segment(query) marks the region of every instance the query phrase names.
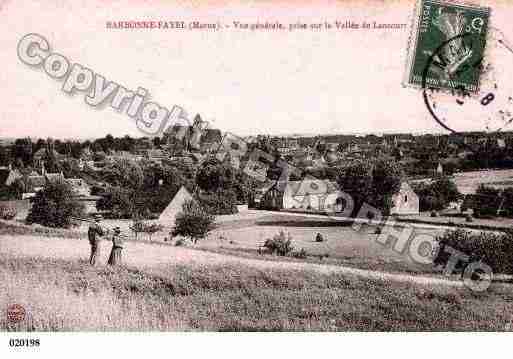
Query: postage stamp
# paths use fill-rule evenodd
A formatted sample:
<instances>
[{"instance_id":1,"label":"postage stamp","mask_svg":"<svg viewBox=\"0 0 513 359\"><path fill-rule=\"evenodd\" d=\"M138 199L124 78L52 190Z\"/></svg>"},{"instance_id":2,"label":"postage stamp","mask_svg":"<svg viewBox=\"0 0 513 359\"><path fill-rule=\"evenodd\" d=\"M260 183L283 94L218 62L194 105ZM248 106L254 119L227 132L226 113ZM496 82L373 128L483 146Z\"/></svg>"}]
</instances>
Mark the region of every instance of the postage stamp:
<instances>
[{"instance_id":1,"label":"postage stamp","mask_svg":"<svg viewBox=\"0 0 513 359\"><path fill-rule=\"evenodd\" d=\"M422 87L423 77L427 85L434 88L447 89L463 88L470 92L476 92L479 88L480 71L475 64L479 64L483 59L489 22L490 8L452 2L435 0L420 0L416 6L404 83L408 86ZM435 66L425 66L431 61ZM424 70L428 72L424 77Z\"/></svg>"}]
</instances>

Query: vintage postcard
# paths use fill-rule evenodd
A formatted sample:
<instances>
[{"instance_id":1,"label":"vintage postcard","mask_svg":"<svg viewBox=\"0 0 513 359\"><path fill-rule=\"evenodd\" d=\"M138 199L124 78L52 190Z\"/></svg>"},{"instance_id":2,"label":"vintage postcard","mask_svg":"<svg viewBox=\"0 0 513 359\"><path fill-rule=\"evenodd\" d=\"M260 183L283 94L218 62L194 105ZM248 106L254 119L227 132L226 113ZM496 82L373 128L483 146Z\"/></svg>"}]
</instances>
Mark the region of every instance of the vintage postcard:
<instances>
[{"instance_id":1,"label":"vintage postcard","mask_svg":"<svg viewBox=\"0 0 513 359\"><path fill-rule=\"evenodd\" d=\"M329 349L322 336L278 336L277 332L511 332L513 320L513 39L513 3L503 0L459 1L446 0L194 1L110 1L0 0L0 84L0 336L6 351L40 353L55 346L61 332L75 332L66 344L80 352L102 348L102 343L134 353L158 342L184 346L183 356L203 356L254 347L282 356L313 356L305 347ZM172 336L182 332L267 332L259 338L220 337ZM355 354L368 349L382 356L380 346L367 344L370 337L356 336L341 345L358 345ZM437 355L438 342L425 346L425 337L416 338L430 356ZM268 347L265 340L279 340ZM224 341L230 338L240 349Z\"/></svg>"}]
</instances>

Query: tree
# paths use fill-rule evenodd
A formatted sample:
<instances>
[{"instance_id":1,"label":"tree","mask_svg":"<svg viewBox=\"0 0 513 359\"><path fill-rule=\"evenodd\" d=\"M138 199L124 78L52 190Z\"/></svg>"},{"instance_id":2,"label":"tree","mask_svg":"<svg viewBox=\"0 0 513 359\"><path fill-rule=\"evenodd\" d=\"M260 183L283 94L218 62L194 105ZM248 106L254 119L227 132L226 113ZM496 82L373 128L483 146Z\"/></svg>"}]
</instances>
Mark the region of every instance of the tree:
<instances>
[{"instance_id":1,"label":"tree","mask_svg":"<svg viewBox=\"0 0 513 359\"><path fill-rule=\"evenodd\" d=\"M402 179L402 170L396 162L379 160L375 164L372 169L372 195L373 199L371 203L377 208L384 210L385 214L389 214L392 207L392 196L399 192Z\"/></svg>"},{"instance_id":2,"label":"tree","mask_svg":"<svg viewBox=\"0 0 513 359\"><path fill-rule=\"evenodd\" d=\"M53 142L51 141L53 140L49 139L47 141L48 144L44 154L42 158L44 162L45 168L47 172L54 173L60 172L62 169L57 158L56 153L57 153L54 149L56 145L57 141Z\"/></svg>"},{"instance_id":3,"label":"tree","mask_svg":"<svg viewBox=\"0 0 513 359\"><path fill-rule=\"evenodd\" d=\"M74 159L67 159L63 161L62 161L60 165L60 167L62 170L65 177L66 178L76 178L80 177L81 172L78 161Z\"/></svg>"},{"instance_id":4,"label":"tree","mask_svg":"<svg viewBox=\"0 0 513 359\"><path fill-rule=\"evenodd\" d=\"M84 206L74 198L71 186L64 182L48 182L41 191L37 192L33 201L33 205L27 217L27 223L38 223L48 227L61 227L68 228L72 223L72 217L82 217L84 214Z\"/></svg>"},{"instance_id":5,"label":"tree","mask_svg":"<svg viewBox=\"0 0 513 359\"><path fill-rule=\"evenodd\" d=\"M356 161L341 170L337 181L343 191L351 195L354 201L354 210L356 214L361 206L366 203L384 211L387 215L393 205L391 197L399 191L402 178L402 169L394 162L382 160L378 160L373 163L366 161Z\"/></svg>"},{"instance_id":6,"label":"tree","mask_svg":"<svg viewBox=\"0 0 513 359\"><path fill-rule=\"evenodd\" d=\"M235 171L231 166L219 163L217 160L213 159L203 164L196 174L196 184L203 190L207 192L215 192L224 189L231 189L235 182Z\"/></svg>"},{"instance_id":7,"label":"tree","mask_svg":"<svg viewBox=\"0 0 513 359\"><path fill-rule=\"evenodd\" d=\"M22 162L24 166L26 166L32 163L33 155L33 146L32 142L30 138L23 138L21 139L16 139L14 143L13 149L14 153L14 158L18 159Z\"/></svg>"},{"instance_id":8,"label":"tree","mask_svg":"<svg viewBox=\"0 0 513 359\"><path fill-rule=\"evenodd\" d=\"M501 191L495 188L482 184L476 189L474 208L474 212L476 216L481 217L494 217L498 215L499 208L502 201Z\"/></svg>"},{"instance_id":9,"label":"tree","mask_svg":"<svg viewBox=\"0 0 513 359\"><path fill-rule=\"evenodd\" d=\"M131 152L134 150L136 141L128 135L127 135L122 138L118 139L118 145L116 146L119 150Z\"/></svg>"},{"instance_id":10,"label":"tree","mask_svg":"<svg viewBox=\"0 0 513 359\"><path fill-rule=\"evenodd\" d=\"M237 207L237 203L236 194L233 190L229 189L225 190L221 189L214 192L208 192L197 195L202 206L212 214L217 215L225 215L238 213Z\"/></svg>"},{"instance_id":11,"label":"tree","mask_svg":"<svg viewBox=\"0 0 513 359\"><path fill-rule=\"evenodd\" d=\"M192 239L195 244L200 239L205 238L208 233L214 228L214 216L209 213L195 201L186 201L183 205L182 211L177 214L174 228L172 232L172 236L181 236Z\"/></svg>"},{"instance_id":12,"label":"tree","mask_svg":"<svg viewBox=\"0 0 513 359\"><path fill-rule=\"evenodd\" d=\"M0 166L7 166L10 162L11 164L13 159L11 157L10 152L7 147L3 146L0 145Z\"/></svg>"},{"instance_id":13,"label":"tree","mask_svg":"<svg viewBox=\"0 0 513 359\"><path fill-rule=\"evenodd\" d=\"M122 159L115 162L107 168L105 170L105 177L106 181L110 182L112 185L134 190L139 188L143 183L144 176L141 168L138 164L133 161L126 159Z\"/></svg>"},{"instance_id":14,"label":"tree","mask_svg":"<svg viewBox=\"0 0 513 359\"><path fill-rule=\"evenodd\" d=\"M276 235L272 238L265 240L264 246L270 253L279 255L280 256L285 256L292 252L294 248L292 245L292 238L289 232L287 237L284 232L280 230L280 233Z\"/></svg>"},{"instance_id":15,"label":"tree","mask_svg":"<svg viewBox=\"0 0 513 359\"><path fill-rule=\"evenodd\" d=\"M161 144L163 143L160 138L160 137L157 136L153 138L152 142L154 147L159 148L160 148Z\"/></svg>"},{"instance_id":16,"label":"tree","mask_svg":"<svg viewBox=\"0 0 513 359\"><path fill-rule=\"evenodd\" d=\"M163 230L163 225L156 223L150 223L152 224L148 224L145 226L145 230L144 232L148 234L149 238L150 242L151 241L153 234L154 234Z\"/></svg>"},{"instance_id":17,"label":"tree","mask_svg":"<svg viewBox=\"0 0 513 359\"><path fill-rule=\"evenodd\" d=\"M131 231L134 232L135 238L136 241L138 238L138 234L144 232L145 232L146 224L144 221L137 219L135 219L130 227Z\"/></svg>"},{"instance_id":18,"label":"tree","mask_svg":"<svg viewBox=\"0 0 513 359\"><path fill-rule=\"evenodd\" d=\"M132 218L134 211L134 202L132 199L132 192L126 189L118 187L112 187L106 192L108 193L97 201L97 209L102 210L110 211L114 218Z\"/></svg>"},{"instance_id":19,"label":"tree","mask_svg":"<svg viewBox=\"0 0 513 359\"><path fill-rule=\"evenodd\" d=\"M143 167L144 179L141 189L138 189L135 195L136 199L140 199L148 210L154 213L159 213L163 211L181 187L184 186L191 192L193 192L194 184L193 180L189 179L181 169L174 167L165 165L161 166L150 165Z\"/></svg>"},{"instance_id":20,"label":"tree","mask_svg":"<svg viewBox=\"0 0 513 359\"><path fill-rule=\"evenodd\" d=\"M363 203L368 202L371 194L372 186L371 168L369 162L358 162L353 163L341 170L337 181L342 191L343 191L351 196L354 202L355 214L363 204Z\"/></svg>"},{"instance_id":21,"label":"tree","mask_svg":"<svg viewBox=\"0 0 513 359\"><path fill-rule=\"evenodd\" d=\"M421 211L425 211L440 210L444 209L452 202L459 200L462 196L459 192L455 183L448 178L444 176L429 184L420 184L415 187L414 190L419 197L419 205Z\"/></svg>"},{"instance_id":22,"label":"tree","mask_svg":"<svg viewBox=\"0 0 513 359\"><path fill-rule=\"evenodd\" d=\"M20 178L17 178L11 185L0 188L0 200L12 200L21 199L22 195L25 191L26 187L25 185L25 181Z\"/></svg>"}]
</instances>

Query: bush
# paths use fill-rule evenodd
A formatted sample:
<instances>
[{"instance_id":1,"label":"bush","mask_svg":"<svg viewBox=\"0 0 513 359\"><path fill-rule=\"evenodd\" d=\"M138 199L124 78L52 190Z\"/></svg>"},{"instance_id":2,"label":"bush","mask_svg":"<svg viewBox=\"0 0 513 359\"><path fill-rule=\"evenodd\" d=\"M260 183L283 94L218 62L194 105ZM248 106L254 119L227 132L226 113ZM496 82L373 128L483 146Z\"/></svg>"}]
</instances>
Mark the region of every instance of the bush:
<instances>
[{"instance_id":1,"label":"bush","mask_svg":"<svg viewBox=\"0 0 513 359\"><path fill-rule=\"evenodd\" d=\"M116 219L123 218L129 218L133 217L134 213L134 208L132 194L130 191L119 187L110 187L107 191L106 195L103 196L98 200L97 205L98 210L105 211L111 211L111 217Z\"/></svg>"},{"instance_id":2,"label":"bush","mask_svg":"<svg viewBox=\"0 0 513 359\"><path fill-rule=\"evenodd\" d=\"M214 216L209 213L199 204L195 201L186 201L183 205L182 211L177 214L176 219L175 226L171 234L172 236L176 236L180 235L187 238L191 238L195 244L198 239L204 238L214 227Z\"/></svg>"},{"instance_id":3,"label":"bush","mask_svg":"<svg viewBox=\"0 0 513 359\"><path fill-rule=\"evenodd\" d=\"M482 184L476 189L474 208L473 208L475 216L483 218L489 218L497 216L500 205L502 199L499 190Z\"/></svg>"},{"instance_id":4,"label":"bush","mask_svg":"<svg viewBox=\"0 0 513 359\"><path fill-rule=\"evenodd\" d=\"M140 233L144 233L148 234L149 240L151 240L153 234L162 230L163 229L163 225L156 223L148 223L141 220L135 219L130 229L134 232L136 241L138 238L138 234Z\"/></svg>"},{"instance_id":5,"label":"bush","mask_svg":"<svg viewBox=\"0 0 513 359\"><path fill-rule=\"evenodd\" d=\"M463 270L467 264L477 261L481 261L490 266L495 273L513 274L513 232L501 234L497 234L490 232L473 233L472 232L459 229L452 231L447 231L441 236L437 238L440 248L434 263L445 265L451 254L444 251L444 246L449 246L469 256L468 262L459 261L456 268L458 270Z\"/></svg>"},{"instance_id":6,"label":"bush","mask_svg":"<svg viewBox=\"0 0 513 359\"><path fill-rule=\"evenodd\" d=\"M74 198L74 194L71 186L64 182L48 182L43 189L37 193L33 201L33 205L27 217L27 224L37 223L49 227L62 227L66 228L72 225L72 217L83 217L85 213L83 205Z\"/></svg>"},{"instance_id":7,"label":"bush","mask_svg":"<svg viewBox=\"0 0 513 359\"><path fill-rule=\"evenodd\" d=\"M267 239L264 244L264 246L270 253L279 255L280 256L285 256L292 252L293 248L291 241L291 235L285 236L285 233L281 230L280 233L276 235L271 239Z\"/></svg>"},{"instance_id":8,"label":"bush","mask_svg":"<svg viewBox=\"0 0 513 359\"><path fill-rule=\"evenodd\" d=\"M182 238L180 238L175 242L175 246L182 246L186 245L186 241Z\"/></svg>"},{"instance_id":9,"label":"bush","mask_svg":"<svg viewBox=\"0 0 513 359\"><path fill-rule=\"evenodd\" d=\"M11 220L15 218L17 214L17 213L16 209L10 206L2 204L0 204L0 218L6 220Z\"/></svg>"},{"instance_id":10,"label":"bush","mask_svg":"<svg viewBox=\"0 0 513 359\"><path fill-rule=\"evenodd\" d=\"M458 200L462 197L453 181L446 177L442 177L429 184L422 183L413 188L419 197L419 203L420 211L427 211L442 210L446 208L450 203Z\"/></svg>"},{"instance_id":11,"label":"bush","mask_svg":"<svg viewBox=\"0 0 513 359\"><path fill-rule=\"evenodd\" d=\"M145 230L144 232L148 234L149 238L149 240L151 240L153 235L154 234L163 230L164 226L160 224L156 223L146 224Z\"/></svg>"},{"instance_id":12,"label":"bush","mask_svg":"<svg viewBox=\"0 0 513 359\"><path fill-rule=\"evenodd\" d=\"M144 232L144 231L146 224L146 223L140 220L134 220L132 226L131 224L130 229L134 233L136 241L138 238L138 234Z\"/></svg>"},{"instance_id":13,"label":"bush","mask_svg":"<svg viewBox=\"0 0 513 359\"><path fill-rule=\"evenodd\" d=\"M303 248L300 249L302 250L292 252L292 257L300 259L306 259L308 255L306 250Z\"/></svg>"},{"instance_id":14,"label":"bush","mask_svg":"<svg viewBox=\"0 0 513 359\"><path fill-rule=\"evenodd\" d=\"M210 193L204 193L199 196L199 200L202 206L210 213L214 215L226 215L238 213L237 207L236 194L231 190L220 190Z\"/></svg>"}]
</instances>

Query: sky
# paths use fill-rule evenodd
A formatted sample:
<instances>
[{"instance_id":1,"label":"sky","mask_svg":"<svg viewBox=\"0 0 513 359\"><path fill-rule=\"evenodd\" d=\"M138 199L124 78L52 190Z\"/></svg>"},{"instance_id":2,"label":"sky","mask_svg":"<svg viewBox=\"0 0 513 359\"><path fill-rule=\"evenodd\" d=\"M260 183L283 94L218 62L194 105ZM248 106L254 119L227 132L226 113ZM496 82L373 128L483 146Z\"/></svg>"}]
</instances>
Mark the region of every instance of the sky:
<instances>
[{"instance_id":1,"label":"sky","mask_svg":"<svg viewBox=\"0 0 513 359\"><path fill-rule=\"evenodd\" d=\"M214 127L241 135L274 134L323 134L365 132L443 132L429 114L419 90L403 87L407 47L414 6L414 1L318 1L314 3L303 1L130 1L79 0L75 1L0 0L0 62L3 66L0 76L2 105L0 113L0 137L95 138L111 133L115 136L143 136L132 118L109 107L93 108L84 102L85 92L68 95L61 90L64 81L51 78L43 69L25 65L17 56L17 44L28 33L38 33L48 40L51 52L62 54L73 63L78 63L133 91L140 87L147 89L151 100L169 109L178 105L193 117L197 112ZM402 29L278 31L234 30L232 21L247 22L316 23L346 21L408 24ZM107 29L106 22L123 20L196 21L231 25L221 30ZM513 34L512 22L513 6L504 1L493 0L487 4L492 7L493 21L504 33Z\"/></svg>"}]
</instances>

